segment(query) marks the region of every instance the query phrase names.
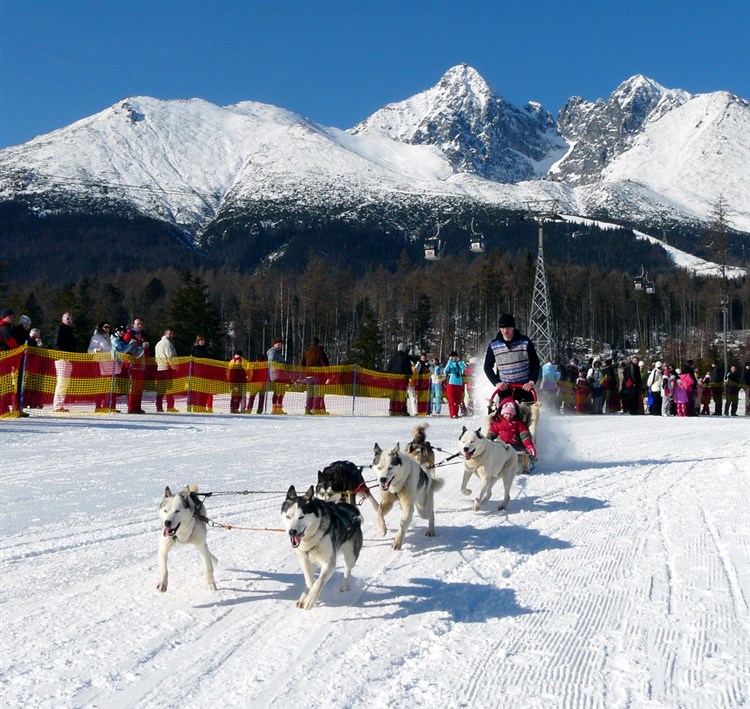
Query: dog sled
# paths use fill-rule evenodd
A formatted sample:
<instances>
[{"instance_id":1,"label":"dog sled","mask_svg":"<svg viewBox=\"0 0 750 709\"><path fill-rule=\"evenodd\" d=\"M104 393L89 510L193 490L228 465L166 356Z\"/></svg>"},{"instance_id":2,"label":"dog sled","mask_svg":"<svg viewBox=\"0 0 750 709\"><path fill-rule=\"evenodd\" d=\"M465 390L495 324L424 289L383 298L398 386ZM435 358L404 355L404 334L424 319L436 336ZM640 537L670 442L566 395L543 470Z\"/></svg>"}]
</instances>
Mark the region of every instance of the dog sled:
<instances>
[{"instance_id":1,"label":"dog sled","mask_svg":"<svg viewBox=\"0 0 750 709\"><path fill-rule=\"evenodd\" d=\"M538 428L541 405L535 390L525 391L521 384L510 384L504 389L496 388L488 400L488 414L486 427L488 431L493 417L498 416L502 402L511 398L516 407L516 417L528 427L533 445L538 451ZM537 459L532 457L524 447L513 446L518 450L521 470L525 473L531 472Z\"/></svg>"}]
</instances>

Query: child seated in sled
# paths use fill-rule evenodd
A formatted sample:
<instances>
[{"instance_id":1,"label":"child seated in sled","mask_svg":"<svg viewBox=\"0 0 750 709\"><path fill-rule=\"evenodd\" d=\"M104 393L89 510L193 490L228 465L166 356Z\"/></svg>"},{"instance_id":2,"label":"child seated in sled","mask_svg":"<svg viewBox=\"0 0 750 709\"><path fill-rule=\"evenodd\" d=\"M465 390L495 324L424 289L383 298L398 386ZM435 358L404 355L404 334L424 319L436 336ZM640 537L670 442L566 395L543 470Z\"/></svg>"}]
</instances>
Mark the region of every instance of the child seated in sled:
<instances>
[{"instance_id":1,"label":"child seated in sled","mask_svg":"<svg viewBox=\"0 0 750 709\"><path fill-rule=\"evenodd\" d=\"M537 457L536 449L528 426L524 421L517 404L513 398L509 397L501 401L497 412L490 417L487 438L494 440L498 438L504 442L511 445L520 453L519 458L523 474L530 472Z\"/></svg>"}]
</instances>

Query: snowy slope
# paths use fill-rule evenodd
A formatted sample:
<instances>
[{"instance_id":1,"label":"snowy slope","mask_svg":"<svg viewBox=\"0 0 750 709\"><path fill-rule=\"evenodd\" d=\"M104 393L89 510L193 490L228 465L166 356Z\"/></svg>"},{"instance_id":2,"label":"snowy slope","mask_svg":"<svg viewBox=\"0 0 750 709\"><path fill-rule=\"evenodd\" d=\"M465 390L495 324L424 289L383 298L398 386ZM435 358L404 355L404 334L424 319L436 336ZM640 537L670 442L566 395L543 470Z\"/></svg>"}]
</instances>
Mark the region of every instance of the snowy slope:
<instances>
[{"instance_id":1,"label":"snowy slope","mask_svg":"<svg viewBox=\"0 0 750 709\"><path fill-rule=\"evenodd\" d=\"M468 707L543 709L569 707L681 707L685 709L726 709L750 703L750 496L745 482L750 472L748 419L687 419L615 416L543 417L538 471L516 482L507 514L488 509L476 514L459 492L460 466L439 467L447 483L437 496L436 538L424 537L425 522L416 518L400 553L390 548L398 511L391 512L387 538L377 536L371 507L363 506L365 541L349 593L339 593L340 569L324 590L320 605L308 613L294 607L302 577L288 540L276 532L210 529L209 545L220 561L216 593L205 589L199 557L193 548L177 548L170 557L170 591L156 592L157 507L164 487L198 483L203 491L259 490L254 495L214 497L206 501L209 518L240 527L279 527L279 509L289 483L305 488L324 464L343 457L367 465L375 440L384 446L410 439L412 423L390 418L180 416L29 419L4 422L0 617L2 621L1 686L4 707L249 707L331 706L359 708ZM447 452L454 450L462 421L431 419L428 439Z\"/></svg>"},{"instance_id":2,"label":"snowy slope","mask_svg":"<svg viewBox=\"0 0 750 709\"><path fill-rule=\"evenodd\" d=\"M741 278L746 276L748 271L744 268L727 265L723 267L719 264L713 263L683 251L663 242L663 240L638 230L632 230L635 238L646 240L661 247L667 254L677 268L689 271L696 275L707 277L720 277L724 275L729 278ZM567 222L590 225L594 225L602 229L619 229L621 226L601 221L583 218L572 215L561 215Z\"/></svg>"},{"instance_id":3,"label":"snowy slope","mask_svg":"<svg viewBox=\"0 0 750 709\"><path fill-rule=\"evenodd\" d=\"M606 102L572 99L560 114L561 137L550 115L535 103L519 109L501 98L473 68L461 64L449 70L434 87L404 101L388 105L348 132L319 124L281 108L248 101L223 108L198 99L166 101L145 97L128 98L93 116L19 146L0 151L0 201L18 199L43 213L47 210L90 211L129 210L173 224L197 241L212 223L249 214L258 221L318 210L332 218L355 214L357 205L430 207L450 200L475 201L502 208L527 209L528 203L555 198L564 212L632 221L709 220L718 195L725 197L730 226L750 232L750 105L744 100L721 92L692 97L682 90L668 90L640 75L622 83ZM529 179L545 175L552 165L550 180Z\"/></svg>"},{"instance_id":4,"label":"snowy slope","mask_svg":"<svg viewBox=\"0 0 750 709\"><path fill-rule=\"evenodd\" d=\"M255 201L315 205L348 203L366 200L391 200L395 194L465 198L478 193L487 201L501 201L505 186L484 179L482 190L464 189L462 182L449 180L455 170L436 147L400 143L379 135L351 135L338 129L323 127L295 114L263 104L247 102L223 108L198 100L168 102L139 96L122 102L96 115L20 146L0 151L0 198L31 197L48 191L65 192L84 202L94 195L113 202L135 206L142 214L169 221L196 235L225 208L240 208Z\"/></svg>"},{"instance_id":5,"label":"snowy slope","mask_svg":"<svg viewBox=\"0 0 750 709\"><path fill-rule=\"evenodd\" d=\"M750 232L750 103L724 91L697 96L652 122L637 136L631 147L604 169L602 176L605 184L634 181L681 206L684 211L692 212L696 218L711 213L721 197L730 205L729 224L737 229Z\"/></svg>"}]
</instances>

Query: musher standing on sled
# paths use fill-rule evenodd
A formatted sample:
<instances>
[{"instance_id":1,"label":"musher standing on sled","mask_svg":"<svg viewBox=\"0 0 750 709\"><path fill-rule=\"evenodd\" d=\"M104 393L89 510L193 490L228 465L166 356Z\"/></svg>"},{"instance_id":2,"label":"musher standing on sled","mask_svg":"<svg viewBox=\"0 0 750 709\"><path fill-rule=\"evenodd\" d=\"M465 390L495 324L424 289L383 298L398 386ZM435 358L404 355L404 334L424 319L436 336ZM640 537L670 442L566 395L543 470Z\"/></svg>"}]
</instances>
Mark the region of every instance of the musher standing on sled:
<instances>
[{"instance_id":1,"label":"musher standing on sled","mask_svg":"<svg viewBox=\"0 0 750 709\"><path fill-rule=\"evenodd\" d=\"M501 391L509 390L508 395L519 401L533 402L535 398L532 391L540 375L540 363L534 345L528 337L522 334L516 329L513 315L505 314L500 317L498 335L489 343L484 363L484 372L491 383Z\"/></svg>"}]
</instances>

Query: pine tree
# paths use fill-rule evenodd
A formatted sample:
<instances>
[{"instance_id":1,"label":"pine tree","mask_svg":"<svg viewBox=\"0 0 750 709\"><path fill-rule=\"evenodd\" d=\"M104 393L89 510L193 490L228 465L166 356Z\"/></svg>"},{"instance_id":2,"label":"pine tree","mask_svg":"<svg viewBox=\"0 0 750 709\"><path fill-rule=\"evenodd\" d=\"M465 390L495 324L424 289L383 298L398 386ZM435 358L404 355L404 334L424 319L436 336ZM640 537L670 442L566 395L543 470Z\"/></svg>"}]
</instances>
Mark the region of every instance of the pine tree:
<instances>
[{"instance_id":1,"label":"pine tree","mask_svg":"<svg viewBox=\"0 0 750 709\"><path fill-rule=\"evenodd\" d=\"M167 309L168 327L172 327L174 334L174 344L180 357L188 355L195 341L196 335L200 334L206 337L208 346L213 352L215 357L219 358L223 352L223 332L217 307L209 300L207 287L201 278L186 272L183 276L183 284L170 301Z\"/></svg>"},{"instance_id":2,"label":"pine tree","mask_svg":"<svg viewBox=\"0 0 750 709\"><path fill-rule=\"evenodd\" d=\"M349 360L369 369L380 369L382 365L383 337L376 317L368 300L364 299L357 304L357 318L359 325L352 343Z\"/></svg>"}]
</instances>

